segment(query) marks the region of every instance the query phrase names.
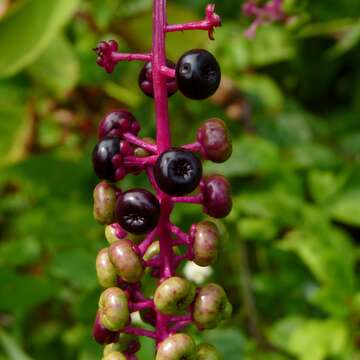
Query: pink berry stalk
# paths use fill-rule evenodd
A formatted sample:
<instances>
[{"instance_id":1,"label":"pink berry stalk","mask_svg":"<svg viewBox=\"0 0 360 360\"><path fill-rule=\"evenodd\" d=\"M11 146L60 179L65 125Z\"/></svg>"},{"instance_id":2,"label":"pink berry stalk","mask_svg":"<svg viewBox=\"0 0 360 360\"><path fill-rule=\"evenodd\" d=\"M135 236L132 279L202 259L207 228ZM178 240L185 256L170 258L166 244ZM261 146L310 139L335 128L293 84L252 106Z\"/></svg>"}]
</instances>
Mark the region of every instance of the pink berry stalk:
<instances>
[{"instance_id":1,"label":"pink berry stalk","mask_svg":"<svg viewBox=\"0 0 360 360\"><path fill-rule=\"evenodd\" d=\"M171 223L170 216L177 203L190 203L202 205L204 212L215 218L225 217L231 210L230 183L220 175L202 176L202 161L224 162L231 155L231 141L225 124L220 119L209 119L198 131L196 141L176 149L172 148L168 106L168 97L173 94L175 82L184 95L196 99L207 97L216 90L220 80L220 70L216 61L210 53L198 49L188 52L178 63L174 69L166 58L165 43L167 33L188 30L204 30L208 32L209 38L213 39L214 28L221 25L221 19L215 12L215 6L211 4L206 7L204 20L182 24L169 25L167 21L166 0L154 0L153 13L153 39L151 52L147 54L124 54L117 52L119 46L115 41L101 42L96 49L98 56L97 63L108 72L112 72L119 62L138 60L146 63L138 84L146 95L153 97L156 121L156 141L138 137L140 127L133 115L126 110L120 109L107 114L99 126L99 142L94 149L93 158L95 172L103 181L99 183L94 192L94 217L106 226L105 233L110 246L101 250L96 261L98 279L105 289L100 298L99 309L94 328L94 339L112 348L105 348L104 360L112 359L111 354L118 353L128 359L136 359L137 346L133 346L135 340L123 340L124 334L128 336L145 336L156 340L156 360L196 358L196 345L190 336L180 332L193 323L201 330L212 328L230 315L231 307L222 288L214 283L199 288L176 273L181 261L190 260L201 266L211 265L217 257L220 236L216 225L209 220L192 225L188 233ZM156 195L141 189L131 189L125 192L114 184L130 173L137 174L144 170ZM146 299L141 290L141 280L146 270L157 280L158 286L153 297ZM149 330L132 326L129 314L139 310L144 321L152 325L155 330ZM192 81L190 91L180 80L185 71L191 71ZM197 76L203 70L201 61L205 62L206 76ZM183 254L175 248L180 245L187 247ZM169 161L176 165L167 168ZM211 348L213 353L208 356L216 354L216 350ZM208 297L206 304L201 301ZM192 94L194 87L198 93Z\"/></svg>"}]
</instances>

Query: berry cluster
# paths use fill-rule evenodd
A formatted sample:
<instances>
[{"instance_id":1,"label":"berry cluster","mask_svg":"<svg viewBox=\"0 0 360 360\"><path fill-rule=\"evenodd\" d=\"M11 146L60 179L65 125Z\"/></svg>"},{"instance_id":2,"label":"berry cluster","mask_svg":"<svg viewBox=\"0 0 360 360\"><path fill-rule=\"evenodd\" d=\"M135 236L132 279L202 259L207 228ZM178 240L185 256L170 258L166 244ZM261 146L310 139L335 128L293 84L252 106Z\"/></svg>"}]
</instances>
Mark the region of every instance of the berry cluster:
<instances>
[{"instance_id":1,"label":"berry cluster","mask_svg":"<svg viewBox=\"0 0 360 360\"><path fill-rule=\"evenodd\" d=\"M157 140L138 137L140 124L129 111L121 109L107 114L99 125L99 140L93 151L93 164L95 173L101 180L94 190L94 218L105 226L105 234L108 244L97 256L96 267L99 282L105 289L101 295L93 330L94 339L105 346L103 360L137 359L136 354L140 347L138 336L148 336L156 341L156 360L209 360L222 358L217 350L209 344L196 345L193 339L181 331L192 322L200 330L211 329L230 316L232 307L222 287L213 283L197 288L194 284L177 274L176 270L183 260L191 260L200 266L210 266L217 260L220 244L219 230L214 222L208 220L193 224L187 233L170 222L170 215L175 204L182 202L202 205L204 212L214 218L222 218L228 215L232 206L230 183L219 174L204 176L202 166L204 160L222 163L228 159L232 151L230 136L225 123L219 119L209 119L198 129L196 142L176 148L171 147L167 105L167 98L179 90L185 96L192 99L204 99L212 95L218 88L221 76L219 65L213 55L202 49L196 49L186 52L176 64L165 58L165 32L199 29L207 30L211 39L215 27L222 24L212 5L207 6L205 19L197 22L174 25L166 24L166 1L154 0L154 40L151 54L124 54L116 52L119 47L115 41L103 42L97 47L98 63L109 72L113 71L117 63L124 60L140 60L146 62L138 78L139 85L144 94L154 98L157 127ZM129 173L136 174L146 172L155 193L143 189L121 189L115 184ZM142 280L145 273L149 273L158 283L153 297L147 298L142 291ZM154 326L154 331L132 326L130 314L138 311L144 322Z\"/></svg>"}]
</instances>

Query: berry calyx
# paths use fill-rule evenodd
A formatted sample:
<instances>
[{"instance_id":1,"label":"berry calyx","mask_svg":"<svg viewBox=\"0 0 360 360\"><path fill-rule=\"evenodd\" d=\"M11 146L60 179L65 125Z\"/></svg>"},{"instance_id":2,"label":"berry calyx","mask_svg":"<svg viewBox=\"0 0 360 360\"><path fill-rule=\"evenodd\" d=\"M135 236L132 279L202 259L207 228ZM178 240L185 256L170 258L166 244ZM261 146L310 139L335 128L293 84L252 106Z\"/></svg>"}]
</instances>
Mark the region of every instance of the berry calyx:
<instances>
[{"instance_id":1,"label":"berry calyx","mask_svg":"<svg viewBox=\"0 0 360 360\"><path fill-rule=\"evenodd\" d=\"M115 212L117 220L121 227L127 231L134 234L144 234L154 229L157 225L160 214L160 205L158 199L149 191L142 189L132 189L120 195L118 198Z\"/></svg>"},{"instance_id":2,"label":"berry calyx","mask_svg":"<svg viewBox=\"0 0 360 360\"><path fill-rule=\"evenodd\" d=\"M197 346L197 355L196 359L199 360L223 360L224 358L220 353L213 345L206 343L202 343Z\"/></svg>"},{"instance_id":3,"label":"berry calyx","mask_svg":"<svg viewBox=\"0 0 360 360\"><path fill-rule=\"evenodd\" d=\"M96 318L94 322L93 329L93 337L97 343L102 344L108 344L112 343L117 342L119 337L119 333L118 332L114 332L107 329L101 324L100 319L99 313L97 313Z\"/></svg>"},{"instance_id":4,"label":"berry calyx","mask_svg":"<svg viewBox=\"0 0 360 360\"><path fill-rule=\"evenodd\" d=\"M94 149L92 154L92 158L94 170L97 176L101 179L111 181L115 181L116 169L112 161L114 157L120 153L120 138L116 137L106 137L98 142Z\"/></svg>"},{"instance_id":5,"label":"berry calyx","mask_svg":"<svg viewBox=\"0 0 360 360\"><path fill-rule=\"evenodd\" d=\"M204 198L203 204L205 213L212 217L217 218L222 218L228 215L232 209L231 186L228 180L224 176L220 175L211 175L204 178L204 183L202 187L203 198Z\"/></svg>"},{"instance_id":6,"label":"berry calyx","mask_svg":"<svg viewBox=\"0 0 360 360\"><path fill-rule=\"evenodd\" d=\"M213 222L207 221L203 221L193 226L193 245L194 257L193 261L200 266L209 266L213 264L216 260L218 256L219 239L220 237L219 231L217 227Z\"/></svg>"},{"instance_id":7,"label":"berry calyx","mask_svg":"<svg viewBox=\"0 0 360 360\"><path fill-rule=\"evenodd\" d=\"M186 52L179 60L176 67L176 80L179 90L187 97L195 100L199 100L207 98L214 94L218 88L221 80L221 72L219 64L213 55L207 51L202 49L193 49L193 50Z\"/></svg>"},{"instance_id":8,"label":"berry calyx","mask_svg":"<svg viewBox=\"0 0 360 360\"><path fill-rule=\"evenodd\" d=\"M164 314L169 315L174 315L181 314L192 302L194 298L195 294L195 287L192 283L185 279L176 276L167 279L160 284L156 290L154 296L154 303L157 310Z\"/></svg>"},{"instance_id":9,"label":"berry calyx","mask_svg":"<svg viewBox=\"0 0 360 360\"><path fill-rule=\"evenodd\" d=\"M120 110L115 110L109 113L103 118L98 127L98 136L100 140L106 137L117 137L121 138L124 133L127 132L137 135L140 129L140 126L133 114L128 111L123 109L118 109Z\"/></svg>"},{"instance_id":10,"label":"berry calyx","mask_svg":"<svg viewBox=\"0 0 360 360\"><path fill-rule=\"evenodd\" d=\"M171 335L160 343L158 347L156 356L155 360L196 360L196 346L194 341L189 335L181 333Z\"/></svg>"},{"instance_id":11,"label":"berry calyx","mask_svg":"<svg viewBox=\"0 0 360 360\"><path fill-rule=\"evenodd\" d=\"M220 163L224 162L231 156L232 150L232 145L229 132L227 127L223 121L219 119L210 119L203 124L197 131L197 140L202 146L206 156L208 159L216 163Z\"/></svg>"},{"instance_id":12,"label":"berry calyx","mask_svg":"<svg viewBox=\"0 0 360 360\"><path fill-rule=\"evenodd\" d=\"M108 248L105 248L99 251L96 261L96 269L98 280L101 286L105 288L114 287L117 285L117 274L116 270L109 257Z\"/></svg>"},{"instance_id":13,"label":"berry calyx","mask_svg":"<svg viewBox=\"0 0 360 360\"><path fill-rule=\"evenodd\" d=\"M183 149L172 149L162 153L158 158L154 168L154 175L159 188L168 195L179 196L188 194L195 190L199 184L202 176L202 164L198 157L190 151Z\"/></svg>"},{"instance_id":14,"label":"berry calyx","mask_svg":"<svg viewBox=\"0 0 360 360\"><path fill-rule=\"evenodd\" d=\"M144 271L143 266L141 260L134 250L131 241L127 240L119 240L112 244L109 249L109 256L110 260L114 267L117 273L123 281L130 283L135 283L141 280Z\"/></svg>"},{"instance_id":15,"label":"berry calyx","mask_svg":"<svg viewBox=\"0 0 360 360\"><path fill-rule=\"evenodd\" d=\"M139 86L145 95L150 97L154 97L154 88L152 70L152 62L146 62L139 74L138 82ZM167 93L168 97L172 96L177 91L177 87L175 79L171 78L167 78L166 81ZM169 60L166 60L166 66L169 68L174 69L176 68L176 64Z\"/></svg>"},{"instance_id":16,"label":"berry calyx","mask_svg":"<svg viewBox=\"0 0 360 360\"><path fill-rule=\"evenodd\" d=\"M116 203L116 191L114 187L107 183L108 182L103 181L98 184L95 188L93 194L94 201L93 212L94 217L99 223L104 224L110 224L114 222L114 211Z\"/></svg>"}]
</instances>

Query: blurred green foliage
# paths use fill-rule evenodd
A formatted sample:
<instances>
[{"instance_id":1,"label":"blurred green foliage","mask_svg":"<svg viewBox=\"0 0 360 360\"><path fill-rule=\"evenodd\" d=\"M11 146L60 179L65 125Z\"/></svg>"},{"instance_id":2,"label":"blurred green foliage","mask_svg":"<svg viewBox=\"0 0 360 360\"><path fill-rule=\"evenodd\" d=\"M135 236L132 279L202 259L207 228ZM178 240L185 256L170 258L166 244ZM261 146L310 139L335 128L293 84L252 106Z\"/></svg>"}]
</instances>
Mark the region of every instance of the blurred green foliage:
<instances>
[{"instance_id":1,"label":"blurred green foliage","mask_svg":"<svg viewBox=\"0 0 360 360\"><path fill-rule=\"evenodd\" d=\"M234 318L220 329L195 336L209 340L223 352L226 360L286 360L360 360L360 288L359 284L360 202L360 4L358 0L324 1L286 0L286 9L292 17L288 25L275 24L262 27L254 40L246 40L242 33L249 23L241 14L241 0L217 0L217 10L223 17L223 27L216 32L216 42L209 42L203 32L168 35L168 56L175 60L186 49L203 46L214 52L222 66L227 86L221 88L217 99L199 103L186 100L179 94L171 98L170 109L174 143L192 142L197 126L205 119L215 116L225 118L231 129L235 151L230 161L221 165L207 164L207 171L220 171L232 180L235 208L224 224L224 250L212 276L227 289L234 307ZM100 290L96 280L94 264L97 251L105 245L103 230L92 218L92 190L97 181L92 172L90 158L97 124L105 112L118 107L129 107L141 122L143 136L154 135L154 121L151 101L143 96L136 85L140 64L121 64L111 77L95 65L93 50L99 40L117 38L122 51L147 50L151 41L151 0L20 0L14 1L0 0L0 360L63 359L95 360L100 358L101 348L91 340L91 329ZM201 18L206 1L169 0L169 22ZM177 208L173 219L185 229L202 214L197 207L188 205ZM153 352L151 342L144 341L140 359L151 359ZM121 186L145 185L145 178L129 176Z\"/></svg>"}]
</instances>

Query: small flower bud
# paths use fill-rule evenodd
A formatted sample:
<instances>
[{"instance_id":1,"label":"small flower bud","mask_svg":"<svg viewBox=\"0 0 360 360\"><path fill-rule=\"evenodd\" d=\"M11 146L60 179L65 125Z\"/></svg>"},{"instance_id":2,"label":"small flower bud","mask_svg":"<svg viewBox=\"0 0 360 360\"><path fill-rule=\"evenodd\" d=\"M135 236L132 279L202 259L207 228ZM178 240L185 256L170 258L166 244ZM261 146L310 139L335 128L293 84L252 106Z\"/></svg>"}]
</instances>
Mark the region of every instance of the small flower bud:
<instances>
[{"instance_id":1,"label":"small flower bud","mask_svg":"<svg viewBox=\"0 0 360 360\"><path fill-rule=\"evenodd\" d=\"M205 178L202 190L204 199L203 206L204 204L204 211L210 216L216 218L222 218L227 216L230 212L232 208L231 190L231 186L228 180L224 176L220 175L210 175Z\"/></svg>"},{"instance_id":2,"label":"small flower bud","mask_svg":"<svg viewBox=\"0 0 360 360\"><path fill-rule=\"evenodd\" d=\"M119 240L112 244L109 249L109 257L121 279L129 283L135 283L142 279L141 278L143 274L144 269L140 258L133 249L133 245L130 240L125 239L123 240Z\"/></svg>"},{"instance_id":3,"label":"small flower bud","mask_svg":"<svg viewBox=\"0 0 360 360\"><path fill-rule=\"evenodd\" d=\"M193 318L195 323L199 329L211 329L217 326L219 322L228 318L231 314L232 307L228 300L225 292L222 287L214 283L210 283L201 288L196 297L194 305L194 309Z\"/></svg>"},{"instance_id":4,"label":"small flower bud","mask_svg":"<svg viewBox=\"0 0 360 360\"><path fill-rule=\"evenodd\" d=\"M170 336L160 343L158 347L156 356L155 360L196 360L196 347L194 341L190 336L186 334L179 333Z\"/></svg>"},{"instance_id":5,"label":"small flower bud","mask_svg":"<svg viewBox=\"0 0 360 360\"><path fill-rule=\"evenodd\" d=\"M93 193L94 201L93 213L94 217L99 223L104 224L110 224L114 222L114 212L116 201L116 192L114 188L109 184L104 181L98 184L95 188Z\"/></svg>"},{"instance_id":6,"label":"small flower bud","mask_svg":"<svg viewBox=\"0 0 360 360\"><path fill-rule=\"evenodd\" d=\"M106 288L112 287L116 286L117 282L117 275L115 267L113 265L110 260L108 252L108 248L103 248L98 254L96 261L96 269L97 275L100 285Z\"/></svg>"},{"instance_id":7,"label":"small flower bud","mask_svg":"<svg viewBox=\"0 0 360 360\"><path fill-rule=\"evenodd\" d=\"M224 359L222 355L214 346L207 343L203 343L197 346L197 355L196 360L222 360Z\"/></svg>"},{"instance_id":8,"label":"small flower bud","mask_svg":"<svg viewBox=\"0 0 360 360\"><path fill-rule=\"evenodd\" d=\"M224 162L231 156L232 150L232 145L229 132L227 126L222 120L214 118L207 121L198 129L197 136L198 141L202 146L208 159L216 163L220 163Z\"/></svg>"},{"instance_id":9,"label":"small flower bud","mask_svg":"<svg viewBox=\"0 0 360 360\"><path fill-rule=\"evenodd\" d=\"M101 324L107 329L111 331L118 331L122 329L127 323L129 319L128 299L124 291L117 287L113 287L107 289L101 294L99 302L99 315Z\"/></svg>"},{"instance_id":10,"label":"small flower bud","mask_svg":"<svg viewBox=\"0 0 360 360\"><path fill-rule=\"evenodd\" d=\"M119 337L119 333L118 332L114 332L107 329L101 324L100 319L99 313L98 312L93 326L93 337L97 343L102 344L108 344L112 343L117 342Z\"/></svg>"},{"instance_id":11,"label":"small flower bud","mask_svg":"<svg viewBox=\"0 0 360 360\"><path fill-rule=\"evenodd\" d=\"M154 297L154 303L157 310L164 314L169 315L175 315L180 313L184 311L192 302L194 298L195 294L195 287L192 283L185 279L178 277L172 277L162 282L156 290Z\"/></svg>"},{"instance_id":12,"label":"small flower bud","mask_svg":"<svg viewBox=\"0 0 360 360\"><path fill-rule=\"evenodd\" d=\"M217 226L213 222L207 221L203 221L195 225L194 230L193 239L194 255L194 261L197 265L202 266L207 266L211 265L216 261L218 254L219 239L220 235Z\"/></svg>"}]
</instances>

